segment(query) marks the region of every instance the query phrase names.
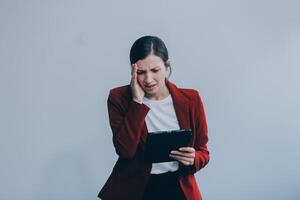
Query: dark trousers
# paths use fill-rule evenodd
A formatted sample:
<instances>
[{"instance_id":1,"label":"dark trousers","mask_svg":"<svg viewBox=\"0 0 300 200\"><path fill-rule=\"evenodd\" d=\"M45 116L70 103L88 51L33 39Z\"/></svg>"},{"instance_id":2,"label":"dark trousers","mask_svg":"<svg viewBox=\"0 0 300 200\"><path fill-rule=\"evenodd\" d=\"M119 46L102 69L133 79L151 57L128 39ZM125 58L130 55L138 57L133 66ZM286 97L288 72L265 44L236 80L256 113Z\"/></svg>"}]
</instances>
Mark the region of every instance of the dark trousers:
<instances>
[{"instance_id":1,"label":"dark trousers","mask_svg":"<svg viewBox=\"0 0 300 200\"><path fill-rule=\"evenodd\" d=\"M158 174L151 174L144 193L143 200L165 200L169 199L176 200L186 200L182 191L179 184L178 173L179 172L166 172L168 173Z\"/></svg>"}]
</instances>

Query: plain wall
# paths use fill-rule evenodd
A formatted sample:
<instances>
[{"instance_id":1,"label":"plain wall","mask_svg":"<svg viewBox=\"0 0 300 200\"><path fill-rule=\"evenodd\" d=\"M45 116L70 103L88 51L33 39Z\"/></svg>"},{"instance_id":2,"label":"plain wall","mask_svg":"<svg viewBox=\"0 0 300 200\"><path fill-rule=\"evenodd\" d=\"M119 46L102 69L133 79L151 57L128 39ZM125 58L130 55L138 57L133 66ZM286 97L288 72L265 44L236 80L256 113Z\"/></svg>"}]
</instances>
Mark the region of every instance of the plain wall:
<instances>
[{"instance_id":1,"label":"plain wall","mask_svg":"<svg viewBox=\"0 0 300 200\"><path fill-rule=\"evenodd\" d=\"M0 0L0 176L0 200L20 199L25 200L76 200L97 199L97 194L107 179L117 158L112 143L112 136L108 121L106 102L110 88L128 84L130 80L129 49L135 40L144 35L157 35L164 40L169 50L173 71L170 80L181 87L197 89L201 94L205 107L209 129L209 141L208 146L211 156L209 164L196 175L204 200L284 200L296 200L300 198L300 130L299 125L300 103L300 56L300 1L281 0L177 1L80 1L76 0L42 1Z\"/></svg>"}]
</instances>

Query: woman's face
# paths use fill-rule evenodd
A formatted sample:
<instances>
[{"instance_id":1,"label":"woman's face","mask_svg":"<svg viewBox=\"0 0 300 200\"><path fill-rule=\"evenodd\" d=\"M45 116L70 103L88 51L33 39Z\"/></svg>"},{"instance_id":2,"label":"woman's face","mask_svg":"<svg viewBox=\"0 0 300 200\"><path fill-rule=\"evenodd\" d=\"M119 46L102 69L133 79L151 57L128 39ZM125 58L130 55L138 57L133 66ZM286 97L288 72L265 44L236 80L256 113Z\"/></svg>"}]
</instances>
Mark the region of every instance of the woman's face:
<instances>
[{"instance_id":1,"label":"woman's face","mask_svg":"<svg viewBox=\"0 0 300 200\"><path fill-rule=\"evenodd\" d=\"M136 62L138 68L137 71L137 80L140 85L145 92L145 96L149 98L155 99L159 99L164 96L167 91L165 83L165 80L167 72L167 68L164 63L162 59L156 55L150 54L145 58Z\"/></svg>"}]
</instances>

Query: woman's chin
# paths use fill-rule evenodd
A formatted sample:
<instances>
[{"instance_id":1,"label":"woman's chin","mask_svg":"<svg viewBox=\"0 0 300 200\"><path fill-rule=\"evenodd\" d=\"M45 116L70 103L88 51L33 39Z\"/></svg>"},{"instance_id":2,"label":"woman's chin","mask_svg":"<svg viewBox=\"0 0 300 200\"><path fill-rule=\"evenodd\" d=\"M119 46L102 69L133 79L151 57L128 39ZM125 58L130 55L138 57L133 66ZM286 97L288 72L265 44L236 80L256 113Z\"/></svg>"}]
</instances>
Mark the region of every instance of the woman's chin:
<instances>
[{"instance_id":1,"label":"woman's chin","mask_svg":"<svg viewBox=\"0 0 300 200\"><path fill-rule=\"evenodd\" d=\"M156 96L157 92L156 94L156 91L145 91L145 95L148 99L149 98Z\"/></svg>"}]
</instances>

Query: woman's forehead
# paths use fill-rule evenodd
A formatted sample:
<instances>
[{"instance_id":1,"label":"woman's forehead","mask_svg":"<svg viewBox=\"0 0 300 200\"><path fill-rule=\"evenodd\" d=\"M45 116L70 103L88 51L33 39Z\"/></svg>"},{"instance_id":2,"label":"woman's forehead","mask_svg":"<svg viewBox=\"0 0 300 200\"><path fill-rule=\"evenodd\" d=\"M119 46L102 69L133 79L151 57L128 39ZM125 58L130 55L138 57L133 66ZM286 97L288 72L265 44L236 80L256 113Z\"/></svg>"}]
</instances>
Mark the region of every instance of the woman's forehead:
<instances>
[{"instance_id":1,"label":"woman's forehead","mask_svg":"<svg viewBox=\"0 0 300 200\"><path fill-rule=\"evenodd\" d=\"M154 55L150 55L148 56L144 59L143 60L139 60L136 64L137 64L139 69L149 69L149 68L151 69L156 67L160 67L164 65L164 63L160 57Z\"/></svg>"}]
</instances>

